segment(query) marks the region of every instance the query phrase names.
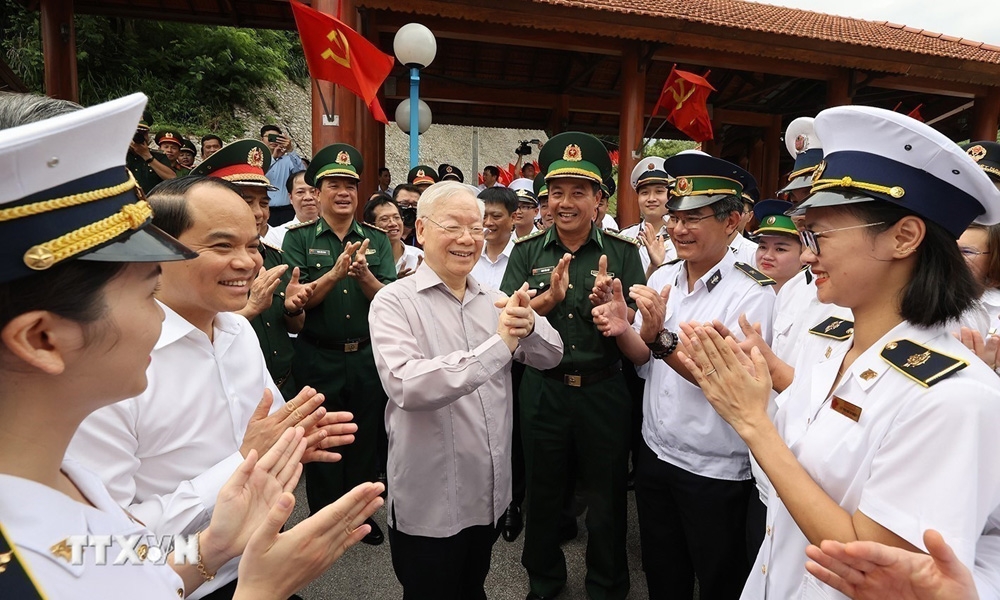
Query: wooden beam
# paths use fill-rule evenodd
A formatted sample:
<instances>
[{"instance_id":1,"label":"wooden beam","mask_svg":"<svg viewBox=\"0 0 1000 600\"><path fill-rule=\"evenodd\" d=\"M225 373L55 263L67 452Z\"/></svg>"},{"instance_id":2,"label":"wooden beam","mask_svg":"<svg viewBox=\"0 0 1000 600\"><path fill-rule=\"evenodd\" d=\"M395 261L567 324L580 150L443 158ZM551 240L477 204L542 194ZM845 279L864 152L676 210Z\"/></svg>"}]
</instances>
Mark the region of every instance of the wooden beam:
<instances>
[{"instance_id":1,"label":"wooden beam","mask_svg":"<svg viewBox=\"0 0 1000 600\"><path fill-rule=\"evenodd\" d=\"M966 98L973 98L977 95L985 94L988 88L983 86L953 82L946 82L922 77L900 76L885 76L870 79L864 86L870 87L927 94Z\"/></svg>"},{"instance_id":2,"label":"wooden beam","mask_svg":"<svg viewBox=\"0 0 1000 600\"><path fill-rule=\"evenodd\" d=\"M640 157L633 153L639 150L642 140L644 117L644 98L646 70L640 62L640 48L638 43L627 43L624 48L621 69L621 84L619 134L619 170L617 200L617 221L620 228L639 222L638 198L635 191L628 183L630 175Z\"/></svg>"},{"instance_id":3,"label":"wooden beam","mask_svg":"<svg viewBox=\"0 0 1000 600\"><path fill-rule=\"evenodd\" d=\"M835 106L848 105L852 103L851 85L853 75L849 72L844 72L833 78L827 80L826 95L826 106L831 107Z\"/></svg>"},{"instance_id":4,"label":"wooden beam","mask_svg":"<svg viewBox=\"0 0 1000 600\"><path fill-rule=\"evenodd\" d=\"M44 80L45 92L49 97L79 102L74 19L74 0L42 0L40 6L40 21L44 61Z\"/></svg>"},{"instance_id":5,"label":"wooden beam","mask_svg":"<svg viewBox=\"0 0 1000 600\"><path fill-rule=\"evenodd\" d=\"M465 85L445 82L428 74L421 77L420 98L429 103L433 102L550 109L560 105L564 95L523 89L504 89L495 85L501 82L491 81L492 87L481 85ZM567 112L575 112L609 114L619 114L621 107L617 98L597 98L574 95L569 97ZM394 90L386 95L386 99L403 100L409 97L409 78L398 78Z\"/></svg>"},{"instance_id":6,"label":"wooden beam","mask_svg":"<svg viewBox=\"0 0 1000 600\"><path fill-rule=\"evenodd\" d=\"M772 120L772 114L718 108L713 110L712 115L713 127L715 123L722 125L735 125L765 128L771 124Z\"/></svg>"},{"instance_id":7,"label":"wooden beam","mask_svg":"<svg viewBox=\"0 0 1000 600\"><path fill-rule=\"evenodd\" d=\"M1000 88L991 88L986 95L976 97L973 107L973 115L970 139L974 141L986 140L993 141L997 140L998 126L1000 119Z\"/></svg>"}]
</instances>

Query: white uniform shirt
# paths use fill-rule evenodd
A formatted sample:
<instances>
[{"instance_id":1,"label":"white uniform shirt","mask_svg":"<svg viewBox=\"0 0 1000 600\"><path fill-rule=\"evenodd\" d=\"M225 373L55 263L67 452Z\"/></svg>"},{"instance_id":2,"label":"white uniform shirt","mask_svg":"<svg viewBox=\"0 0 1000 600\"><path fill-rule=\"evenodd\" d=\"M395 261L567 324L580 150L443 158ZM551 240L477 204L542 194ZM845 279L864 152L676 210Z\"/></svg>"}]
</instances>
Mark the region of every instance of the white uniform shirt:
<instances>
[{"instance_id":1,"label":"white uniform shirt","mask_svg":"<svg viewBox=\"0 0 1000 600\"><path fill-rule=\"evenodd\" d=\"M752 266L756 265L756 258L757 244L741 234L737 234L730 246L731 250L736 256L736 260Z\"/></svg>"},{"instance_id":2,"label":"white uniform shirt","mask_svg":"<svg viewBox=\"0 0 1000 600\"><path fill-rule=\"evenodd\" d=\"M122 548L115 542L107 550L107 564L96 564L96 548L84 547L83 564L74 566L68 559L54 555L50 549L72 535L144 536L150 533L146 528L131 519L110 496L98 477L74 461L66 459L61 469L93 506L81 503L58 491L33 481L0 473L0 522L27 572L43 595L51 600L71 600L97 598L104 600L133 600L138 597L164 600L182 598L184 587L181 579L168 564L157 565L153 563L112 565Z\"/></svg>"},{"instance_id":3,"label":"white uniform shirt","mask_svg":"<svg viewBox=\"0 0 1000 600\"><path fill-rule=\"evenodd\" d=\"M618 231L618 224L614 217L610 215L606 214L602 220L601 228L605 230L609 229L614 231Z\"/></svg>"},{"instance_id":4,"label":"white uniform shirt","mask_svg":"<svg viewBox=\"0 0 1000 600\"><path fill-rule=\"evenodd\" d=\"M667 235L665 224L660 227L659 233L662 237L665 251L664 256L664 264L677 258L676 250L672 242ZM638 236L639 232L643 226L644 222L640 222L622 230L619 234L638 240ZM639 246L639 252L644 274L648 269L651 262L648 251L645 245Z\"/></svg>"},{"instance_id":5,"label":"white uniform shirt","mask_svg":"<svg viewBox=\"0 0 1000 600\"><path fill-rule=\"evenodd\" d=\"M747 447L731 426L722 419L705 398L699 387L688 382L663 361L651 359L644 389L642 434L645 441L659 459L701 476L727 480L745 480L750 478L750 472ZM671 285L664 328L677 333L680 322L721 320L728 327L738 329L738 315L745 313L750 322L760 322L764 339L770 340L771 313L775 295L770 286L762 286L735 267L735 256L727 251L722 260L697 281L689 294L684 261L658 269L649 280L648 286L659 291L666 283ZM637 332L641 328L642 314L637 312L633 327Z\"/></svg>"},{"instance_id":6,"label":"white uniform shirt","mask_svg":"<svg viewBox=\"0 0 1000 600\"><path fill-rule=\"evenodd\" d=\"M418 263L418 259L424 255L424 251L411 245L404 244L404 253L396 263L395 267L398 274L404 267L412 270L416 269Z\"/></svg>"},{"instance_id":7,"label":"white uniform shirt","mask_svg":"<svg viewBox=\"0 0 1000 600\"><path fill-rule=\"evenodd\" d=\"M988 331L994 329L1000 330L1000 290L994 288L990 288L985 291L980 300L981 303L988 315L989 323Z\"/></svg>"},{"instance_id":8,"label":"white uniform shirt","mask_svg":"<svg viewBox=\"0 0 1000 600\"><path fill-rule=\"evenodd\" d=\"M471 274L476 281L483 287L487 289L499 290L510 256L514 246L513 235L505 247L498 256L496 261L491 261L486 252L486 245L484 244L483 251L476 264L472 269Z\"/></svg>"},{"instance_id":9,"label":"white uniform shirt","mask_svg":"<svg viewBox=\"0 0 1000 600\"><path fill-rule=\"evenodd\" d=\"M284 405L281 394L268 373L257 337L246 318L232 313L218 313L214 325L214 341L161 302L166 317L147 372L148 387L142 395L101 408L83 420L66 453L100 476L114 499L156 534L196 533L208 525L220 489L243 460L239 449L252 414L267 387L273 394L272 412ZM238 558L221 568L216 579L201 586L191 597L196 598L236 578Z\"/></svg>"},{"instance_id":10,"label":"white uniform shirt","mask_svg":"<svg viewBox=\"0 0 1000 600\"><path fill-rule=\"evenodd\" d=\"M977 545L990 517L994 523L1000 512L1000 435L1000 395L994 374L958 341L953 338L946 327L919 328L904 322L897 326L854 361L835 390L829 392L853 339L838 341L812 335L803 348L792 385L779 397L775 426L801 465L832 499L849 513L860 511L918 548L924 549L922 538L925 529L939 530L965 565L971 569ZM777 599L845 598L804 571L804 552L808 542L773 489L769 498L765 538L741 598L748 599L770 598ZM970 366L928 388L920 386L879 356L887 343L905 338L941 353L966 360ZM831 408L831 395L862 408L857 422Z\"/></svg>"},{"instance_id":11,"label":"white uniform shirt","mask_svg":"<svg viewBox=\"0 0 1000 600\"><path fill-rule=\"evenodd\" d=\"M261 238L268 244L281 250L284 237L287 232L287 228L286 225L280 225L278 226L269 226L266 234Z\"/></svg>"}]
</instances>

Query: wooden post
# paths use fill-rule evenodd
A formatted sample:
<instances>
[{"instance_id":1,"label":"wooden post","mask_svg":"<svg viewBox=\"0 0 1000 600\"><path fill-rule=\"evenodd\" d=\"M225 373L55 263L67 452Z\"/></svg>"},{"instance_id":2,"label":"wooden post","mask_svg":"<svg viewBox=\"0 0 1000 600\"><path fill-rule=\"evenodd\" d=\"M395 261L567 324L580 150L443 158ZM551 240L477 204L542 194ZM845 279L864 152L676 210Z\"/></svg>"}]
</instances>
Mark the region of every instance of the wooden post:
<instances>
[{"instance_id":1,"label":"wooden post","mask_svg":"<svg viewBox=\"0 0 1000 600\"><path fill-rule=\"evenodd\" d=\"M773 198L778 188L778 182L780 177L779 164L781 154L785 149L781 142L782 128L782 115L773 115L771 124L765 130L765 154L761 179L759 183L761 199Z\"/></svg>"},{"instance_id":2,"label":"wooden post","mask_svg":"<svg viewBox=\"0 0 1000 600\"><path fill-rule=\"evenodd\" d=\"M826 96L826 108L835 106L848 105L852 104L851 89L851 75L849 71L832 79L827 79Z\"/></svg>"},{"instance_id":3,"label":"wooden post","mask_svg":"<svg viewBox=\"0 0 1000 600\"><path fill-rule=\"evenodd\" d=\"M998 121L1000 121L1000 88L994 87L989 89L986 95L977 95L974 100L972 122L970 137L971 141L996 141L998 131Z\"/></svg>"},{"instance_id":4,"label":"wooden post","mask_svg":"<svg viewBox=\"0 0 1000 600\"><path fill-rule=\"evenodd\" d=\"M621 60L622 84L619 140L620 138L617 195L617 221L620 227L625 227L639 221L637 194L630 184L630 175L640 157L633 156L633 152L637 151L641 143L645 104L645 84L646 74L645 67L639 63L639 46L631 42L624 49Z\"/></svg>"},{"instance_id":5,"label":"wooden post","mask_svg":"<svg viewBox=\"0 0 1000 600\"><path fill-rule=\"evenodd\" d=\"M359 219L363 219L363 208L369 196L376 190L378 183L378 170L384 164L383 151L379 142L380 138L384 139L384 126L374 119L370 111L363 101L352 95L355 100L357 141L355 145L361 152L365 162L365 167L361 177L357 215ZM359 19L360 30L373 45L378 45L378 36L372 11L366 11L363 19Z\"/></svg>"},{"instance_id":6,"label":"wooden post","mask_svg":"<svg viewBox=\"0 0 1000 600\"><path fill-rule=\"evenodd\" d=\"M79 101L74 18L74 0L40 0L40 17L44 62L44 84L46 94L51 97L75 102Z\"/></svg>"},{"instance_id":7,"label":"wooden post","mask_svg":"<svg viewBox=\"0 0 1000 600\"><path fill-rule=\"evenodd\" d=\"M337 142L347 143L357 147L357 105L355 94L341 87L325 81L314 81L312 92L312 142L314 154L324 147ZM357 13L354 0L340 0L341 8L338 12L338 0L314 0L313 7L321 12L335 16L339 12L342 21L352 27L357 27ZM324 124L323 118L324 114L323 104L316 90L317 85L321 88L328 107L338 119L339 125Z\"/></svg>"}]
</instances>

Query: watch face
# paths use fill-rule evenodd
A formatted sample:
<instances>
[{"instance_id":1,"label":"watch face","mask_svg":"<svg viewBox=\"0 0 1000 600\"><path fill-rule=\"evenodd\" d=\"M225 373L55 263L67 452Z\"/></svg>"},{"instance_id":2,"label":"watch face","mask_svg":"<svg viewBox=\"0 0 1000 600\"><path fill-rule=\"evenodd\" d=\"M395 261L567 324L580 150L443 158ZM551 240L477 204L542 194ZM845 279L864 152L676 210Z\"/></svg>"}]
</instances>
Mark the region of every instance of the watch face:
<instances>
[{"instance_id":1,"label":"watch face","mask_svg":"<svg viewBox=\"0 0 1000 600\"><path fill-rule=\"evenodd\" d=\"M669 331L664 330L659 333L657 340L659 343L666 347L669 347L673 341Z\"/></svg>"}]
</instances>

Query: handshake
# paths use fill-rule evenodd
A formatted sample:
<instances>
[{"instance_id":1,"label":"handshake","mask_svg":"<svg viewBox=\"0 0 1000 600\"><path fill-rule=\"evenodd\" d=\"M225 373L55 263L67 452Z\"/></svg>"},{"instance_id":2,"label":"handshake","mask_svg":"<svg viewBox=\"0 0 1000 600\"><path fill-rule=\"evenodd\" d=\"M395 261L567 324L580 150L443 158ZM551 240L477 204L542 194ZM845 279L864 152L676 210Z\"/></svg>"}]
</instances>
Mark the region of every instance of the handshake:
<instances>
[{"instance_id":1,"label":"handshake","mask_svg":"<svg viewBox=\"0 0 1000 600\"><path fill-rule=\"evenodd\" d=\"M495 306L502 310L499 316L497 333L507 345L511 352L515 350L520 339L532 333L534 325L535 314L529 303L535 292L530 292L526 281L510 298L502 298L496 301Z\"/></svg>"}]
</instances>

